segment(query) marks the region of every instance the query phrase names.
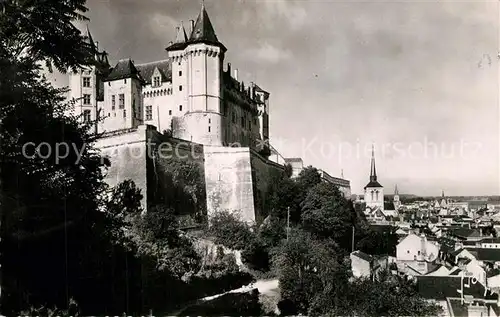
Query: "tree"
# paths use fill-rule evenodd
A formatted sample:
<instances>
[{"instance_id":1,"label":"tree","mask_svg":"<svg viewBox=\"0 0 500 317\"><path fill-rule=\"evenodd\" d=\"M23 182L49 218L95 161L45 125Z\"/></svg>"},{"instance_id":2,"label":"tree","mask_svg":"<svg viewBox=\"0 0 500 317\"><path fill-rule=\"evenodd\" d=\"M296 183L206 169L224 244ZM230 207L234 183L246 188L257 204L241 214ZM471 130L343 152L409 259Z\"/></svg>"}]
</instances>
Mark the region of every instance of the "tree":
<instances>
[{"instance_id":1,"label":"tree","mask_svg":"<svg viewBox=\"0 0 500 317\"><path fill-rule=\"evenodd\" d=\"M326 182L322 182L314 186L308 193L302 204L302 225L303 229L308 231L320 238L331 238L346 250L350 250L352 241L352 227L362 228L362 220L358 219L357 215L351 203L344 198L336 186Z\"/></svg>"},{"instance_id":2,"label":"tree","mask_svg":"<svg viewBox=\"0 0 500 317\"><path fill-rule=\"evenodd\" d=\"M302 191L306 194L309 189L313 188L313 187L321 182L321 176L318 169L314 167L310 166L309 166L305 168L299 173L299 174L297 178L297 182Z\"/></svg>"},{"instance_id":3,"label":"tree","mask_svg":"<svg viewBox=\"0 0 500 317\"><path fill-rule=\"evenodd\" d=\"M350 301L351 314L358 316L437 316L441 311L441 307L437 305L429 303L424 299L419 296L415 289L415 286L401 277L385 274L385 279L377 282L372 281L368 279L357 279L351 282L347 295Z\"/></svg>"},{"instance_id":4,"label":"tree","mask_svg":"<svg viewBox=\"0 0 500 317\"><path fill-rule=\"evenodd\" d=\"M243 222L237 217L236 212L220 211L210 218L210 227L207 233L215 238L215 243L223 245L231 249L238 250L242 250L256 239L255 233L252 232L253 228L247 224Z\"/></svg>"},{"instance_id":5,"label":"tree","mask_svg":"<svg viewBox=\"0 0 500 317\"><path fill-rule=\"evenodd\" d=\"M285 175L290 178L291 177L293 173L293 169L291 165L292 164L287 163L286 165L285 163L284 169Z\"/></svg>"},{"instance_id":6,"label":"tree","mask_svg":"<svg viewBox=\"0 0 500 317\"><path fill-rule=\"evenodd\" d=\"M294 228L291 233L288 241L284 241L272 262L278 273L282 301L281 306L287 306L288 313L295 314L299 313L309 314L311 308L319 305L323 298L327 298L338 306L342 305L341 300L341 294L346 291L348 276L347 266L337 252L337 245L332 240L316 240L310 233Z\"/></svg>"},{"instance_id":7,"label":"tree","mask_svg":"<svg viewBox=\"0 0 500 317\"><path fill-rule=\"evenodd\" d=\"M398 238L395 227L390 227L386 230L376 230L371 228L366 231L359 233L357 237L356 249L371 255L388 255L395 256L396 252L396 246L398 243Z\"/></svg>"}]
</instances>

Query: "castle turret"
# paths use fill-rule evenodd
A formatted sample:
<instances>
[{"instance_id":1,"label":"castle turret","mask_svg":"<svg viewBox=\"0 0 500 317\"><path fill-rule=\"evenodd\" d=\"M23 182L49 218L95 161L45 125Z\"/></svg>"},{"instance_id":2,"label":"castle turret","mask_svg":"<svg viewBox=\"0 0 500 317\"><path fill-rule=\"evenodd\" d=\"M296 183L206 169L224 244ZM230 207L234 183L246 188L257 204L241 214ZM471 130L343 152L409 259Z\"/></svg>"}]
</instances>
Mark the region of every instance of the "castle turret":
<instances>
[{"instance_id":1,"label":"castle turret","mask_svg":"<svg viewBox=\"0 0 500 317\"><path fill-rule=\"evenodd\" d=\"M218 40L204 5L202 4L201 10L193 26L189 37L185 36L183 26L179 29L175 43L166 48L169 56L172 60L172 75L173 97L178 109L174 115L178 118L173 121L173 133L175 137L207 145L223 145L224 128L222 112L222 83L221 78L223 61L226 50L225 46Z\"/></svg>"},{"instance_id":2,"label":"castle turret","mask_svg":"<svg viewBox=\"0 0 500 317\"><path fill-rule=\"evenodd\" d=\"M108 61L106 52L99 52L97 44L94 40L87 25L86 35L84 41L88 49L88 57L86 60L86 65L76 72L69 72L69 82L70 92L69 96L70 100L74 100L74 104L72 109L70 109L72 115L79 116L85 122L95 122L97 127L97 120L100 115L104 94L103 85L103 78L108 75L110 66Z\"/></svg>"},{"instance_id":3,"label":"castle turret","mask_svg":"<svg viewBox=\"0 0 500 317\"><path fill-rule=\"evenodd\" d=\"M108 100L105 101L103 111L104 120L103 125L104 132L125 129L134 128L143 123L142 94L142 86L144 82L133 62L129 59L124 59L119 61L105 80L104 87L105 95Z\"/></svg>"}]
</instances>

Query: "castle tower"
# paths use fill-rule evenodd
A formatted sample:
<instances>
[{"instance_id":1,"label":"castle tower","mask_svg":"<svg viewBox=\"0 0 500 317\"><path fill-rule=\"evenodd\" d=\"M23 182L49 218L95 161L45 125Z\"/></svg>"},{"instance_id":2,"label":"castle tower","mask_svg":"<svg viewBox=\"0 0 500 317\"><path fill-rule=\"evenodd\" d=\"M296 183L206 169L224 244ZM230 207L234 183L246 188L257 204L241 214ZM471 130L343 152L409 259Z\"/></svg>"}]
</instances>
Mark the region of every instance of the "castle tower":
<instances>
[{"instance_id":1,"label":"castle tower","mask_svg":"<svg viewBox=\"0 0 500 317\"><path fill-rule=\"evenodd\" d=\"M119 61L104 81L104 94L108 100L105 101L103 109L104 121L102 125L104 132L109 131L113 131L123 129L135 128L143 123L142 88L144 81L140 75L133 62L129 59L124 59Z\"/></svg>"},{"instance_id":2,"label":"castle tower","mask_svg":"<svg viewBox=\"0 0 500 317\"><path fill-rule=\"evenodd\" d=\"M397 211L401 205L400 198L399 199L399 194L397 186L397 184L396 183L395 188L393 202L395 210Z\"/></svg>"},{"instance_id":3,"label":"castle tower","mask_svg":"<svg viewBox=\"0 0 500 317\"><path fill-rule=\"evenodd\" d=\"M366 205L367 208L378 208L383 211L384 209L384 200L383 187L379 182L378 184L375 165L374 149L372 144L372 152L371 165L370 180L368 184L364 188L364 193Z\"/></svg>"},{"instance_id":4,"label":"castle tower","mask_svg":"<svg viewBox=\"0 0 500 317\"><path fill-rule=\"evenodd\" d=\"M99 52L97 44L93 39L87 26L85 42L89 51L87 65L77 72L69 72L69 85L70 89L69 96L69 100L75 100L74 107L70 110L72 115L79 116L85 122L97 122L96 119L100 117L100 108L104 99L103 78L108 75L110 67L106 51ZM98 129L96 124L94 129Z\"/></svg>"},{"instance_id":5,"label":"castle tower","mask_svg":"<svg viewBox=\"0 0 500 317\"><path fill-rule=\"evenodd\" d=\"M183 34L184 30L183 26L179 29L175 43L166 48L168 54L172 61L172 76L173 96L177 107L172 126L173 133L175 137L207 145L223 145L224 130L222 107L222 67L226 48L217 38L215 32L203 3L201 10L192 28L189 38Z\"/></svg>"}]
</instances>

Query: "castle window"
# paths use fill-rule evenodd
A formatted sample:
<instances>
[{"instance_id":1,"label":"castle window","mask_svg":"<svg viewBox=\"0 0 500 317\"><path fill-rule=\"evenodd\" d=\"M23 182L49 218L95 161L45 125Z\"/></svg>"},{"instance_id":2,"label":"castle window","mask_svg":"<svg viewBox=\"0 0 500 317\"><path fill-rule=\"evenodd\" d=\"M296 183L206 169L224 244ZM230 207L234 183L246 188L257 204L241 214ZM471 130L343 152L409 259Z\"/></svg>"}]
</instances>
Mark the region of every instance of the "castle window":
<instances>
[{"instance_id":1,"label":"castle window","mask_svg":"<svg viewBox=\"0 0 500 317\"><path fill-rule=\"evenodd\" d=\"M83 87L91 87L90 82L91 78L89 77L84 77L83 80Z\"/></svg>"},{"instance_id":2,"label":"castle window","mask_svg":"<svg viewBox=\"0 0 500 317\"><path fill-rule=\"evenodd\" d=\"M209 125L208 130L208 132L211 132L211 127Z\"/></svg>"},{"instance_id":3,"label":"castle window","mask_svg":"<svg viewBox=\"0 0 500 317\"><path fill-rule=\"evenodd\" d=\"M119 109L124 109L125 103L125 101L124 94L119 94Z\"/></svg>"},{"instance_id":4,"label":"castle window","mask_svg":"<svg viewBox=\"0 0 500 317\"><path fill-rule=\"evenodd\" d=\"M127 79L124 79L124 83L126 84L127 83Z\"/></svg>"},{"instance_id":5,"label":"castle window","mask_svg":"<svg viewBox=\"0 0 500 317\"><path fill-rule=\"evenodd\" d=\"M91 104L91 95L89 94L84 94L83 97L83 104L87 105Z\"/></svg>"},{"instance_id":6,"label":"castle window","mask_svg":"<svg viewBox=\"0 0 500 317\"><path fill-rule=\"evenodd\" d=\"M154 76L153 83L154 81L153 86L156 87L160 86L161 83L160 78L161 77L157 76L155 78Z\"/></svg>"},{"instance_id":7,"label":"castle window","mask_svg":"<svg viewBox=\"0 0 500 317\"><path fill-rule=\"evenodd\" d=\"M211 123L211 119L209 117L208 121L209 125Z\"/></svg>"},{"instance_id":8,"label":"castle window","mask_svg":"<svg viewBox=\"0 0 500 317\"><path fill-rule=\"evenodd\" d=\"M172 110L169 110L169 115L172 115Z\"/></svg>"},{"instance_id":9,"label":"castle window","mask_svg":"<svg viewBox=\"0 0 500 317\"><path fill-rule=\"evenodd\" d=\"M179 105L179 111L182 111L182 105Z\"/></svg>"},{"instance_id":10,"label":"castle window","mask_svg":"<svg viewBox=\"0 0 500 317\"><path fill-rule=\"evenodd\" d=\"M84 110L83 113L83 121L87 123L91 121L91 111L89 110Z\"/></svg>"},{"instance_id":11,"label":"castle window","mask_svg":"<svg viewBox=\"0 0 500 317\"><path fill-rule=\"evenodd\" d=\"M117 96L113 95L112 96L112 110L116 110L115 109L116 98L115 97Z\"/></svg>"},{"instance_id":12,"label":"castle window","mask_svg":"<svg viewBox=\"0 0 500 317\"><path fill-rule=\"evenodd\" d=\"M126 111L124 108L123 112L123 116L125 119L126 115Z\"/></svg>"},{"instance_id":13,"label":"castle window","mask_svg":"<svg viewBox=\"0 0 500 317\"><path fill-rule=\"evenodd\" d=\"M179 86L179 91L182 91L182 85Z\"/></svg>"},{"instance_id":14,"label":"castle window","mask_svg":"<svg viewBox=\"0 0 500 317\"><path fill-rule=\"evenodd\" d=\"M179 71L179 76L182 76L182 71Z\"/></svg>"},{"instance_id":15,"label":"castle window","mask_svg":"<svg viewBox=\"0 0 500 317\"><path fill-rule=\"evenodd\" d=\"M146 120L152 120L152 107L153 106L150 105L146 106Z\"/></svg>"},{"instance_id":16,"label":"castle window","mask_svg":"<svg viewBox=\"0 0 500 317\"><path fill-rule=\"evenodd\" d=\"M178 62L179 67L181 64L181 62Z\"/></svg>"}]
</instances>

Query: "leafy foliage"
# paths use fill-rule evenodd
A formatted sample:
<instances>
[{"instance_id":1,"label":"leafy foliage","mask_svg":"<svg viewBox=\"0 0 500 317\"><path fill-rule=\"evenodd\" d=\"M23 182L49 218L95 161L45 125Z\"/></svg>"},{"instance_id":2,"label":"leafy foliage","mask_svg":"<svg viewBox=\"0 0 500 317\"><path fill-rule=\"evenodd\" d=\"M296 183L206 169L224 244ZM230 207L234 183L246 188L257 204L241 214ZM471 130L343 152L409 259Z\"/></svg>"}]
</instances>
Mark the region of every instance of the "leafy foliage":
<instances>
[{"instance_id":1,"label":"leafy foliage","mask_svg":"<svg viewBox=\"0 0 500 317\"><path fill-rule=\"evenodd\" d=\"M371 255L388 255L395 256L396 252L396 246L398 243L398 237L395 232L396 232L396 227L389 227L388 229L383 231L379 230L370 229L358 235L358 240L356 244L356 249Z\"/></svg>"},{"instance_id":2,"label":"leafy foliage","mask_svg":"<svg viewBox=\"0 0 500 317\"><path fill-rule=\"evenodd\" d=\"M295 314L299 313L308 314L311 308L318 306L323 297L328 298L340 305L340 301L337 300L344 291L347 284L348 272L346 265L337 253L338 248L332 240L316 240L310 233L297 229L292 230L288 241L284 241L279 251L273 260L273 264L276 268L279 277L282 301L287 304L289 312Z\"/></svg>"},{"instance_id":3,"label":"leafy foliage","mask_svg":"<svg viewBox=\"0 0 500 317\"><path fill-rule=\"evenodd\" d=\"M213 216L210 220L210 225L208 233L215 238L215 243L223 245L231 249L238 250L242 250L251 243L255 238L252 228L247 224L239 220L236 212L220 211Z\"/></svg>"},{"instance_id":4,"label":"leafy foliage","mask_svg":"<svg viewBox=\"0 0 500 317\"><path fill-rule=\"evenodd\" d=\"M336 186L325 182L315 185L309 192L302 204L302 227L316 236L322 238L332 238L343 248L347 250L351 249L352 237L352 230L353 226L362 227L362 222L358 218L351 203L344 198Z\"/></svg>"},{"instance_id":5,"label":"leafy foliage","mask_svg":"<svg viewBox=\"0 0 500 317\"><path fill-rule=\"evenodd\" d=\"M441 310L438 305L430 304L420 297L416 291L414 286L407 281L399 277L386 274L386 279L378 282L374 282L368 279L357 279L350 284L349 293L351 300L351 307L354 313L359 316L437 316Z\"/></svg>"}]
</instances>

